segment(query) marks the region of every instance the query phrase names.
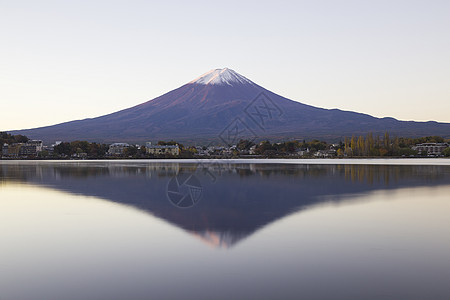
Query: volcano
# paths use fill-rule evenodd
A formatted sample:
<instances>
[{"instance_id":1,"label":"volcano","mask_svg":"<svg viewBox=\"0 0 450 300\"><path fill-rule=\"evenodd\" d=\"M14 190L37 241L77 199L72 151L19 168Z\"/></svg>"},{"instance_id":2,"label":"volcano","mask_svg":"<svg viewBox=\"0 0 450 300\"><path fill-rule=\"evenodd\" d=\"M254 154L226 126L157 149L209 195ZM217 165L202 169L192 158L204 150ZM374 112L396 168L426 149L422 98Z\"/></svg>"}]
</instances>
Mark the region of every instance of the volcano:
<instances>
[{"instance_id":1,"label":"volcano","mask_svg":"<svg viewBox=\"0 0 450 300\"><path fill-rule=\"evenodd\" d=\"M267 139L271 140L304 139L316 138L331 141L337 141L345 136L364 135L370 132L376 135L381 135L387 131L392 135L412 137L435 135L450 138L450 123L402 121L391 118L378 118L365 114L335 109L325 109L303 104L280 96L258 85L229 68L212 70L180 87L154 99L133 107L110 114L94 118L73 121L45 127L10 132L14 134L22 134L34 139L40 139L47 143L59 140L63 141L84 140L94 142L130 142L135 143L162 140L175 140L181 142L212 142L218 144L232 144L243 138L255 140Z\"/></svg>"}]
</instances>

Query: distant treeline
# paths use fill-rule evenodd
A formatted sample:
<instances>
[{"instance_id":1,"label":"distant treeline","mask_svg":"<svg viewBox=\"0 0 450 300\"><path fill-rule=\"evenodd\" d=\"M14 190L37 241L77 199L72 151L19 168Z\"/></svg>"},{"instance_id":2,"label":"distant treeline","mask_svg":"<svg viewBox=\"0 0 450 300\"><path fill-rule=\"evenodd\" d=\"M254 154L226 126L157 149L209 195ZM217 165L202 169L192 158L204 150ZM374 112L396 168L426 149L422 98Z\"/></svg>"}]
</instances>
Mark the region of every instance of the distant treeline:
<instances>
[{"instance_id":1,"label":"distant treeline","mask_svg":"<svg viewBox=\"0 0 450 300\"><path fill-rule=\"evenodd\" d=\"M26 143L30 140L25 136L21 135L12 135L8 133L4 132L0 132L0 145L2 146L5 144Z\"/></svg>"},{"instance_id":2,"label":"distant treeline","mask_svg":"<svg viewBox=\"0 0 450 300\"><path fill-rule=\"evenodd\" d=\"M412 146L423 143L444 143L445 141L443 137L436 136L432 136L417 138L395 137L391 138L387 131L381 139L379 136L374 137L372 133L367 134L367 136L360 136L356 137L354 134L351 138L345 138L343 148L341 144L338 152L338 156L342 156L345 154L348 156L408 156L421 154L411 149Z\"/></svg>"},{"instance_id":3,"label":"distant treeline","mask_svg":"<svg viewBox=\"0 0 450 300\"><path fill-rule=\"evenodd\" d=\"M85 141L75 141L71 142L64 142L54 147L54 151L53 155L60 157L72 157L74 156L79 157L83 155L81 154L86 154L88 158L106 158L109 147L109 144L102 144L93 142L93 143ZM146 147L144 146L131 145L124 149L124 153L120 156L126 158L148 158L152 156L146 153ZM183 145L178 143L174 141L164 142L166 141L159 141L157 145L174 145L178 144L182 152L184 149Z\"/></svg>"},{"instance_id":4,"label":"distant treeline","mask_svg":"<svg viewBox=\"0 0 450 300\"><path fill-rule=\"evenodd\" d=\"M329 152L327 156L348 157L382 157L389 156L393 157L412 156L426 156L426 153L418 153L410 147L423 143L441 143L448 142L443 137L437 136L432 136L417 138L391 137L387 131L382 137L369 133L365 136L356 136L346 137L337 144L331 144L325 141L316 140L306 141L288 141L276 143L272 143L268 140L257 143L247 140L240 140L233 151L231 156L236 157L245 154L253 154L265 157L272 157L301 156L305 157L312 156L318 152ZM99 159L108 157L107 153L109 148L109 144L105 144L83 141L75 141L71 142L64 142L54 147L52 152L45 150L39 154L39 158L58 158L83 157ZM145 146L130 145L121 156L125 158L147 158L151 157L146 152ZM25 136L21 135L12 135L4 132L0 132L0 145L6 144L25 143L30 140ZM181 152L179 157L184 158L189 158L194 157L197 151L194 146L186 147L175 141L164 142L159 140L158 145L179 145ZM446 156L450 156L450 148L448 148L442 153Z\"/></svg>"},{"instance_id":5,"label":"distant treeline","mask_svg":"<svg viewBox=\"0 0 450 300\"><path fill-rule=\"evenodd\" d=\"M102 158L106 157L107 152L110 146L106 144L92 143L85 141L74 141L72 142L64 142L59 144L54 147L53 155L59 157L70 157L74 155L80 155L84 153L90 158Z\"/></svg>"},{"instance_id":6,"label":"distant treeline","mask_svg":"<svg viewBox=\"0 0 450 300\"><path fill-rule=\"evenodd\" d=\"M301 156L311 156L319 151L333 150L336 151L336 156L341 157L368 157L391 156L396 157L422 155L410 147L423 143L445 143L445 138L438 136L432 136L417 138L395 137L391 138L387 131L382 137L369 133L365 136L358 136L354 135L346 138L337 144L330 144L325 141L313 140L308 142L304 140L302 142L298 141L290 141L278 143L272 143L265 141L255 144L247 140L240 140L237 146L238 150L250 149L250 147L255 146L254 154L271 157L272 156L279 156L285 154L291 155L300 151L307 151ZM447 148L443 154L450 157L450 148ZM424 156L428 154L423 153Z\"/></svg>"}]
</instances>

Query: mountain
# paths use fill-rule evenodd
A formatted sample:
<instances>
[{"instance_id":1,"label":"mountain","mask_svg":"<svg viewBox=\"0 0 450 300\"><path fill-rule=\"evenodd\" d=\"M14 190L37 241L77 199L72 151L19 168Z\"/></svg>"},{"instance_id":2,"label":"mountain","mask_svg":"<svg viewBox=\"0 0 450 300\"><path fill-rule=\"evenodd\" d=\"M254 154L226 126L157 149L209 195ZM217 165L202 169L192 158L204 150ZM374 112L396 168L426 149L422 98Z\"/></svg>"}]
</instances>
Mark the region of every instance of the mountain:
<instances>
[{"instance_id":1,"label":"mountain","mask_svg":"<svg viewBox=\"0 0 450 300\"><path fill-rule=\"evenodd\" d=\"M247 78L228 68L212 70L192 81L176 89L154 99L133 107L100 117L68 122L51 126L10 132L14 134L22 134L34 139L41 139L48 143L60 140L64 141L81 140L104 142L141 142L173 139L182 142L212 142L222 144L233 144L241 138L278 140L295 138L300 139L317 138L329 140L338 140L345 136L363 135L369 132L382 135L386 131L393 135L414 137L432 135L450 137L450 123L400 121L393 118L376 118L366 114L334 109L323 109L293 101L276 94L256 84Z\"/></svg>"}]
</instances>

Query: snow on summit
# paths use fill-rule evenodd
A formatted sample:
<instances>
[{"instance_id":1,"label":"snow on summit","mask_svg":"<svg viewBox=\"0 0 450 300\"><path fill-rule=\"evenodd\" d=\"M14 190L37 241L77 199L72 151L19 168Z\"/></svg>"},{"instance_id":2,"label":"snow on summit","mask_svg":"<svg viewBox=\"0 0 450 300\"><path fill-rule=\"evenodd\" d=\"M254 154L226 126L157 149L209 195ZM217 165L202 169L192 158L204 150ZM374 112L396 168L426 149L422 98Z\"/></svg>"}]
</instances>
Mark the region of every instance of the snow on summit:
<instances>
[{"instance_id":1,"label":"snow on summit","mask_svg":"<svg viewBox=\"0 0 450 300\"><path fill-rule=\"evenodd\" d=\"M232 86L236 83L243 84L254 84L250 80L241 75L234 71L228 68L224 68L222 69L218 69L212 70L204 74L198 78L188 83L194 84L213 85L228 85Z\"/></svg>"}]
</instances>

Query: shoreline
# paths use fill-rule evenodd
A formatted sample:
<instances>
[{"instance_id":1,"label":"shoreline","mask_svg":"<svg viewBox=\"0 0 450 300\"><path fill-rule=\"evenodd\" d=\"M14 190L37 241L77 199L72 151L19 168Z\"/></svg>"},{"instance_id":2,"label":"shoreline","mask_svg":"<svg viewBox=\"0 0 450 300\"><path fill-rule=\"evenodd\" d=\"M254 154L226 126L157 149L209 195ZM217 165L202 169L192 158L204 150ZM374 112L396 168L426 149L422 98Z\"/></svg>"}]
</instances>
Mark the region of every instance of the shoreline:
<instances>
[{"instance_id":1,"label":"shoreline","mask_svg":"<svg viewBox=\"0 0 450 300\"><path fill-rule=\"evenodd\" d=\"M411 165L450 166L450 158L366 158L318 159L278 159L274 158L268 159L253 159L240 158L236 159L122 159L72 160L0 160L0 165L17 164L90 164L94 163L107 164L126 164L130 165L135 164L175 163L192 164L207 164L211 165L216 164L278 164L309 165Z\"/></svg>"}]
</instances>

